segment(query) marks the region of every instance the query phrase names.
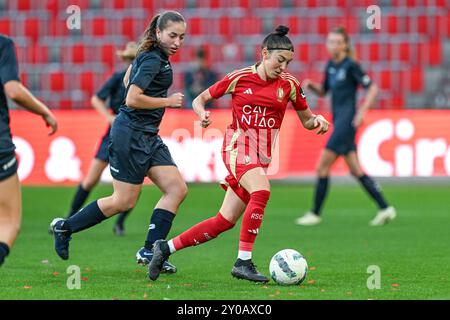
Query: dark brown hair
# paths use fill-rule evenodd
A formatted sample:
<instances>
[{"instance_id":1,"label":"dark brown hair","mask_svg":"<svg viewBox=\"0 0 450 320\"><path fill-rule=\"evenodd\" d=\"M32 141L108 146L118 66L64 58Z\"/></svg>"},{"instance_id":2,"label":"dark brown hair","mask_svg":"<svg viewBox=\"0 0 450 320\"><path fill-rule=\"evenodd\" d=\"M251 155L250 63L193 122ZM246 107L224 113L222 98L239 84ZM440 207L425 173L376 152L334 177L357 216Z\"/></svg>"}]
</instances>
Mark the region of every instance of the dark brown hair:
<instances>
[{"instance_id":1,"label":"dark brown hair","mask_svg":"<svg viewBox=\"0 0 450 320\"><path fill-rule=\"evenodd\" d=\"M272 33L265 37L265 38L262 43L261 48L266 48L269 50L288 50L293 52L294 51L294 47L290 39L286 36L289 30L289 28L285 26L281 25L276 28L275 32Z\"/></svg>"},{"instance_id":2,"label":"dark brown hair","mask_svg":"<svg viewBox=\"0 0 450 320\"><path fill-rule=\"evenodd\" d=\"M137 54L145 51L149 51L160 44L157 43L159 42L156 35L156 29L164 30L167 26L169 21L176 22L185 22L184 17L179 13L175 11L166 11L162 13L154 16L146 30L145 30L139 45Z\"/></svg>"}]
</instances>

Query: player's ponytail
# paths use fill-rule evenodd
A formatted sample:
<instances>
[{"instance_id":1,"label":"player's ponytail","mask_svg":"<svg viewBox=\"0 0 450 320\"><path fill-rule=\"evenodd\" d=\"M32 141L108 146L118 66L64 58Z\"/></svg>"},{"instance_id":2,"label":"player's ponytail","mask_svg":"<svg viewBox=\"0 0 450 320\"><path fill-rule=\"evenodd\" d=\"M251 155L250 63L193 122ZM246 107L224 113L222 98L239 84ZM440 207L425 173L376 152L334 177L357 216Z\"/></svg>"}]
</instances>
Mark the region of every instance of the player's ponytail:
<instances>
[{"instance_id":1,"label":"player's ponytail","mask_svg":"<svg viewBox=\"0 0 450 320\"><path fill-rule=\"evenodd\" d=\"M344 28L340 26L335 28L334 27L330 33L338 34L342 36L347 46L346 48L346 52L347 56L355 60L356 60L356 55L350 42L350 39L348 34Z\"/></svg>"},{"instance_id":2,"label":"player's ponytail","mask_svg":"<svg viewBox=\"0 0 450 320\"><path fill-rule=\"evenodd\" d=\"M157 46L159 46L159 41L156 34L156 30L158 29L162 31L167 27L169 21L176 22L185 22L185 20L181 14L175 11L166 11L153 17L149 25L145 31L139 44L137 54L154 49Z\"/></svg>"},{"instance_id":3,"label":"player's ponytail","mask_svg":"<svg viewBox=\"0 0 450 320\"><path fill-rule=\"evenodd\" d=\"M289 29L288 27L281 25L276 28L275 32L272 33L267 36L266 37L263 41L262 45L260 46L263 48L267 48L267 50L288 50L293 52L295 50L291 41L287 36Z\"/></svg>"}]
</instances>

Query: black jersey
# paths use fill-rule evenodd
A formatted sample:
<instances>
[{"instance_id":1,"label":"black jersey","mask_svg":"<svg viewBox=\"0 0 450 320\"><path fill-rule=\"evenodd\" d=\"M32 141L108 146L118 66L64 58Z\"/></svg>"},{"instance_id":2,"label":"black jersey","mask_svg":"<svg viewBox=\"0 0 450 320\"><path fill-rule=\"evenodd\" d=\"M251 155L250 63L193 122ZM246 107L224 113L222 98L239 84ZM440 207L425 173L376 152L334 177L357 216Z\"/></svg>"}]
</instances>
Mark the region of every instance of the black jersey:
<instances>
[{"instance_id":1,"label":"black jersey","mask_svg":"<svg viewBox=\"0 0 450 320\"><path fill-rule=\"evenodd\" d=\"M9 126L9 121L10 123L7 100L4 90L4 86L8 81L15 80L20 81L19 76L18 67L14 43L10 38L0 35L0 79L1 83L0 90L0 153L10 153L15 149L12 138Z\"/></svg>"},{"instance_id":2,"label":"black jersey","mask_svg":"<svg viewBox=\"0 0 450 320\"><path fill-rule=\"evenodd\" d=\"M357 62L347 56L344 60L337 64L332 60L329 61L325 70L325 77L323 85L325 92L331 91L331 98L333 118L334 123L343 121L349 124L351 124L356 111L357 93L358 84L366 88L370 86L371 82L370 78L365 73Z\"/></svg>"},{"instance_id":3,"label":"black jersey","mask_svg":"<svg viewBox=\"0 0 450 320\"><path fill-rule=\"evenodd\" d=\"M128 85L127 92L132 83L142 89L145 95L156 98L166 98L168 90L173 81L173 75L172 68L167 56L158 47L150 51L140 53L133 62ZM136 109L123 104L120 111L128 118L131 127L137 130L155 133L159 132L159 126L165 111L164 107L153 109Z\"/></svg>"},{"instance_id":4,"label":"black jersey","mask_svg":"<svg viewBox=\"0 0 450 320\"><path fill-rule=\"evenodd\" d=\"M127 70L123 70L114 73L103 85L96 94L97 97L106 102L109 98L109 106L115 114L119 113L120 106L124 103L125 95L125 88L123 83L123 79Z\"/></svg>"}]
</instances>

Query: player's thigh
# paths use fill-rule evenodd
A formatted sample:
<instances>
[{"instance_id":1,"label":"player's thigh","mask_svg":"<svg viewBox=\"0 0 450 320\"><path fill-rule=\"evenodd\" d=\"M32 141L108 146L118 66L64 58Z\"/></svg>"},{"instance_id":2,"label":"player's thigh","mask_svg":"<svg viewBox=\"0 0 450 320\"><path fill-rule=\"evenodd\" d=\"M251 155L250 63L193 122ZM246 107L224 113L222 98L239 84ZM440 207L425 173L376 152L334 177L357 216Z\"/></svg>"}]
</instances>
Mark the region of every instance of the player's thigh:
<instances>
[{"instance_id":1,"label":"player's thigh","mask_svg":"<svg viewBox=\"0 0 450 320\"><path fill-rule=\"evenodd\" d=\"M229 187L226 192L222 205L219 211L224 218L230 222L236 223L244 211L246 206L246 205L236 194L233 190Z\"/></svg>"},{"instance_id":2,"label":"player's thigh","mask_svg":"<svg viewBox=\"0 0 450 320\"><path fill-rule=\"evenodd\" d=\"M113 178L113 185L114 191L112 196L116 202L118 202L123 205L128 204L134 206L139 196L143 184L134 184L126 182L121 181Z\"/></svg>"},{"instance_id":3,"label":"player's thigh","mask_svg":"<svg viewBox=\"0 0 450 320\"><path fill-rule=\"evenodd\" d=\"M17 172L11 176L5 179L0 181L0 222L2 218L13 219L20 222L21 216L21 192L19 179Z\"/></svg>"},{"instance_id":4,"label":"player's thigh","mask_svg":"<svg viewBox=\"0 0 450 320\"><path fill-rule=\"evenodd\" d=\"M364 173L359 162L358 156L356 151L352 151L350 152L344 156L345 161L350 170L351 174L357 177L362 176Z\"/></svg>"},{"instance_id":5,"label":"player's thigh","mask_svg":"<svg viewBox=\"0 0 450 320\"><path fill-rule=\"evenodd\" d=\"M97 158L94 158L91 163L88 172L86 176L83 180L84 183L89 185L89 186L93 187L92 183L93 184L96 184L100 179L103 171L104 171L108 164L108 162L101 160Z\"/></svg>"},{"instance_id":6,"label":"player's thigh","mask_svg":"<svg viewBox=\"0 0 450 320\"><path fill-rule=\"evenodd\" d=\"M181 196L187 194L187 187L185 182L181 174L176 166L172 165L161 165L157 166L154 166L149 169L147 175L164 194L168 194L175 193Z\"/></svg>"},{"instance_id":7,"label":"player's thigh","mask_svg":"<svg viewBox=\"0 0 450 320\"><path fill-rule=\"evenodd\" d=\"M247 190L250 194L256 191L263 190L270 191L270 183L264 170L260 167L256 167L251 169L242 175L238 183Z\"/></svg>"}]
</instances>

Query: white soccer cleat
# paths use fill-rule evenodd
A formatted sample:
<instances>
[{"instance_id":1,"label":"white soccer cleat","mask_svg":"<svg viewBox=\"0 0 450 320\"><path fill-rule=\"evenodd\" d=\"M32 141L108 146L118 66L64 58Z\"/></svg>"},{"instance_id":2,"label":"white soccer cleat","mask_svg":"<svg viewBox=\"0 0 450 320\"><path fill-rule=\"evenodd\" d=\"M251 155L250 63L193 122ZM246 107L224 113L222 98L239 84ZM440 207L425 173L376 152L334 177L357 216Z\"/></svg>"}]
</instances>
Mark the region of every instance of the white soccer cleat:
<instances>
[{"instance_id":1,"label":"white soccer cleat","mask_svg":"<svg viewBox=\"0 0 450 320\"><path fill-rule=\"evenodd\" d=\"M306 226L310 226L319 224L321 222L321 218L317 215L312 212L307 212L305 215L295 220L295 224Z\"/></svg>"},{"instance_id":2,"label":"white soccer cleat","mask_svg":"<svg viewBox=\"0 0 450 320\"><path fill-rule=\"evenodd\" d=\"M396 218L396 211L394 207L390 206L385 209L379 211L374 219L370 221L369 225L372 226L381 226L387 223Z\"/></svg>"}]
</instances>

